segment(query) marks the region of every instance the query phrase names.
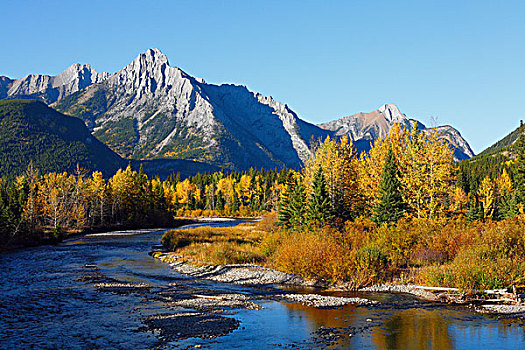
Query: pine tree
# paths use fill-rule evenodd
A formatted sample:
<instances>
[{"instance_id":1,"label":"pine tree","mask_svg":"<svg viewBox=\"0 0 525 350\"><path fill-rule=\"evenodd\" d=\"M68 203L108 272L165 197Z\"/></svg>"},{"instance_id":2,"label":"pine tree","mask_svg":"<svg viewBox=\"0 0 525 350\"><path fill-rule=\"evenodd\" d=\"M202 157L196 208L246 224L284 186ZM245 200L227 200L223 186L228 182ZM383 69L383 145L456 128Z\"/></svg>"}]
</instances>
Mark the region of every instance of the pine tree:
<instances>
[{"instance_id":1,"label":"pine tree","mask_svg":"<svg viewBox=\"0 0 525 350\"><path fill-rule=\"evenodd\" d=\"M378 201L374 206L372 212L372 220L378 224L397 222L400 217L402 217L405 211L405 207L400 190L401 184L398 178L399 172L394 161L394 157L392 149L389 149L387 155L379 189Z\"/></svg>"},{"instance_id":2,"label":"pine tree","mask_svg":"<svg viewBox=\"0 0 525 350\"><path fill-rule=\"evenodd\" d=\"M220 211L222 211L224 208L224 203L223 196L221 191L218 191L216 197L215 210Z\"/></svg>"},{"instance_id":3,"label":"pine tree","mask_svg":"<svg viewBox=\"0 0 525 350\"><path fill-rule=\"evenodd\" d=\"M291 226L296 229L301 227L306 224L306 210L305 203L306 201L305 188L303 184L303 180L298 174L295 178L295 182L293 190L291 194L289 206L291 214L290 221Z\"/></svg>"},{"instance_id":4,"label":"pine tree","mask_svg":"<svg viewBox=\"0 0 525 350\"><path fill-rule=\"evenodd\" d=\"M292 173L290 173L287 179L282 192L281 193L281 197L279 202L278 213L278 219L279 225L284 226L282 227L290 228L291 226L292 210L291 205L295 184Z\"/></svg>"},{"instance_id":5,"label":"pine tree","mask_svg":"<svg viewBox=\"0 0 525 350\"><path fill-rule=\"evenodd\" d=\"M472 198L469 204L469 208L467 214L467 220L469 223L475 221L483 219L484 216L484 212L482 204L478 202L475 198Z\"/></svg>"},{"instance_id":6,"label":"pine tree","mask_svg":"<svg viewBox=\"0 0 525 350\"><path fill-rule=\"evenodd\" d=\"M309 224L316 225L324 225L332 219L329 196L326 188L326 184L322 167L319 166L312 183L312 191L308 200L307 211L307 216Z\"/></svg>"},{"instance_id":7,"label":"pine tree","mask_svg":"<svg viewBox=\"0 0 525 350\"><path fill-rule=\"evenodd\" d=\"M233 214L237 213L239 211L240 203L239 197L237 193L238 192L234 190L233 192L232 203L231 207Z\"/></svg>"}]
</instances>

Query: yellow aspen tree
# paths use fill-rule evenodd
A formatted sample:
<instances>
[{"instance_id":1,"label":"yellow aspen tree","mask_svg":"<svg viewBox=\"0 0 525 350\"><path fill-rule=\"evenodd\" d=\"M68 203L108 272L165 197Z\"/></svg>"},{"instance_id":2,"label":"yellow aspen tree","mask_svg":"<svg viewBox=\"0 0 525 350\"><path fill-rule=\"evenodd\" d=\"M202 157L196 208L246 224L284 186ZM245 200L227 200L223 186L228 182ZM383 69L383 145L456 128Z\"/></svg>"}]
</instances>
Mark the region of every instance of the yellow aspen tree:
<instances>
[{"instance_id":1,"label":"yellow aspen tree","mask_svg":"<svg viewBox=\"0 0 525 350\"><path fill-rule=\"evenodd\" d=\"M176 184L176 190L178 201L181 204L187 205L187 206L191 205L191 201L194 200L197 195L196 192L197 190L196 185L190 182L188 178L183 181ZM198 195L200 198L200 193Z\"/></svg>"},{"instance_id":2,"label":"yellow aspen tree","mask_svg":"<svg viewBox=\"0 0 525 350\"><path fill-rule=\"evenodd\" d=\"M484 216L485 219L493 217L494 211L496 191L495 186L492 180L487 175L482 181L479 187L478 191L478 195L481 201L483 206Z\"/></svg>"},{"instance_id":3,"label":"yellow aspen tree","mask_svg":"<svg viewBox=\"0 0 525 350\"><path fill-rule=\"evenodd\" d=\"M243 174L240 179L239 181L238 192L239 197L243 206L247 206L250 204L250 200L252 195L252 179L251 175Z\"/></svg>"},{"instance_id":4,"label":"yellow aspen tree","mask_svg":"<svg viewBox=\"0 0 525 350\"><path fill-rule=\"evenodd\" d=\"M449 193L451 193L454 169L453 150L448 144L439 139L440 134L436 131L431 131L427 133L424 145L424 159L426 163L427 174L424 186L427 191L428 196L427 207L427 214L429 218L436 218L444 215L446 210L446 204L448 199Z\"/></svg>"},{"instance_id":5,"label":"yellow aspen tree","mask_svg":"<svg viewBox=\"0 0 525 350\"><path fill-rule=\"evenodd\" d=\"M223 198L224 197L225 201L225 205L227 205L230 209L232 204L233 196L233 192L235 189L235 180L230 176L222 178L221 178L217 184L216 194L222 193Z\"/></svg>"},{"instance_id":6,"label":"yellow aspen tree","mask_svg":"<svg viewBox=\"0 0 525 350\"><path fill-rule=\"evenodd\" d=\"M99 171L93 171L91 178L87 185L87 192L89 193L90 201L93 205L93 211L94 216L99 218L99 223L104 226L105 222L105 214L107 203L107 191L106 182L101 172Z\"/></svg>"},{"instance_id":7,"label":"yellow aspen tree","mask_svg":"<svg viewBox=\"0 0 525 350\"><path fill-rule=\"evenodd\" d=\"M468 196L462 188L458 187L456 187L452 195L451 208L450 207L451 212L455 214L456 215L466 215L466 214L468 207Z\"/></svg>"}]
</instances>

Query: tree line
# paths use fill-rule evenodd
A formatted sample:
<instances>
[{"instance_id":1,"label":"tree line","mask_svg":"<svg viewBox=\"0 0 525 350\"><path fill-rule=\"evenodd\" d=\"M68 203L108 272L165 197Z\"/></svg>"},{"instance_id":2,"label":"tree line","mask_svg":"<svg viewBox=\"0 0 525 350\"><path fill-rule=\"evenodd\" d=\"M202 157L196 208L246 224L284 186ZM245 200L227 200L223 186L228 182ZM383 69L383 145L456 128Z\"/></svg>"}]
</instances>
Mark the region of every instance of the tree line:
<instances>
[{"instance_id":1,"label":"tree line","mask_svg":"<svg viewBox=\"0 0 525 350\"><path fill-rule=\"evenodd\" d=\"M174 174L164 181L157 177L149 179L142 169L135 171L129 166L125 169L120 169L108 180L98 171L88 174L77 166L77 170L72 174L65 172L40 174L38 170L30 164L25 174L10 182L0 180L0 245L8 243L38 243L44 236L59 240L69 233L95 229L99 230L115 227L135 227L170 226L175 216L245 216L258 215L263 211L270 211L277 207L280 189L288 171L250 169L244 172L235 173L221 172L199 174L181 181L180 174Z\"/></svg>"},{"instance_id":2,"label":"tree line","mask_svg":"<svg viewBox=\"0 0 525 350\"><path fill-rule=\"evenodd\" d=\"M329 138L319 143L301 171L291 171L282 192L279 210L279 222L285 227L293 229L330 224L337 226L360 217L369 217L377 224L397 222L401 217L437 219L464 216L470 221L481 220L501 220L513 216L522 211L525 200L525 138L522 133L516 144L517 156L512 160L499 156L490 157L490 162L481 161L456 163L453 158L453 151L450 146L440 140L437 131L421 132L415 124L411 130L404 130L396 123L385 139L376 141L369 152L358 156L351 140L344 136L338 140Z\"/></svg>"}]
</instances>

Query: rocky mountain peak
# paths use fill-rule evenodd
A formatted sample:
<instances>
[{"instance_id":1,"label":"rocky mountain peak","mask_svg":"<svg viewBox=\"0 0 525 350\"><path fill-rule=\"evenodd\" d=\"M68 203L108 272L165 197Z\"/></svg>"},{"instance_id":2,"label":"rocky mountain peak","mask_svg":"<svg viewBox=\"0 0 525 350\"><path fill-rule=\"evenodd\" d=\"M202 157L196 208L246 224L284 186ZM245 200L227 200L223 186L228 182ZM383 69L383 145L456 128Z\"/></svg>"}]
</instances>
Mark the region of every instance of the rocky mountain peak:
<instances>
[{"instance_id":1,"label":"rocky mountain peak","mask_svg":"<svg viewBox=\"0 0 525 350\"><path fill-rule=\"evenodd\" d=\"M389 123L393 125L393 124L398 123L404 124L408 118L404 114L400 112L398 107L394 104L386 104L382 106L381 106L378 110L385 118Z\"/></svg>"},{"instance_id":2,"label":"rocky mountain peak","mask_svg":"<svg viewBox=\"0 0 525 350\"><path fill-rule=\"evenodd\" d=\"M145 65L149 67L152 67L158 65L162 65L164 64L169 65L169 62L167 56L160 51L160 50L156 48L151 48L153 49L148 49L145 53L141 53L135 60L135 61L139 61Z\"/></svg>"},{"instance_id":3,"label":"rocky mountain peak","mask_svg":"<svg viewBox=\"0 0 525 350\"><path fill-rule=\"evenodd\" d=\"M139 99L144 96L167 96L173 87L180 84L182 78L186 78L188 75L178 68L169 66L168 57L158 49L149 49L144 53L139 54L132 62L108 79L107 85L123 94L134 95Z\"/></svg>"}]
</instances>

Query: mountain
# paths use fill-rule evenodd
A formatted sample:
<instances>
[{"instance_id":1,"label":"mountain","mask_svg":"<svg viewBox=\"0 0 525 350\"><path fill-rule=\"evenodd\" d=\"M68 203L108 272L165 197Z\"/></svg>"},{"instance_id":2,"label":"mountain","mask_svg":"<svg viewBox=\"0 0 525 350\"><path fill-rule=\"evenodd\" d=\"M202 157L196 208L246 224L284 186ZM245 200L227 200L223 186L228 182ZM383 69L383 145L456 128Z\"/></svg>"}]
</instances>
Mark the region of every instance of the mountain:
<instances>
[{"instance_id":1,"label":"mountain","mask_svg":"<svg viewBox=\"0 0 525 350\"><path fill-rule=\"evenodd\" d=\"M394 104L385 104L378 109L369 113L359 113L329 122L318 125L322 129L333 132L337 136L346 135L353 140L359 152L368 151L375 140L382 139L387 136L394 124L399 123L401 127L410 129L415 121L419 129L425 131L430 129L426 128L424 124L414 119L410 119L404 114L400 112L398 107ZM433 129L440 133L440 138L444 140L451 145L454 150L454 158L458 161L471 158L474 154L469 145L457 130L450 126L441 126Z\"/></svg>"},{"instance_id":2,"label":"mountain","mask_svg":"<svg viewBox=\"0 0 525 350\"><path fill-rule=\"evenodd\" d=\"M77 164L89 172L100 169L106 177L112 176L119 168L124 168L129 164L137 171L141 165L148 176L159 176L163 179L176 172L180 172L182 178L194 175L198 172L217 171L222 169L206 164L188 160L173 160L163 159L147 161L131 161L122 158L94 137L87 128L82 120L61 114L40 101L26 99L0 101L0 178L11 180L25 171L30 161L42 173L67 171L71 173L75 170Z\"/></svg>"},{"instance_id":3,"label":"mountain","mask_svg":"<svg viewBox=\"0 0 525 350\"><path fill-rule=\"evenodd\" d=\"M356 114L316 126L300 119L287 105L242 86L228 84L216 85L207 83L202 79L191 76L179 68L170 66L167 57L157 49L151 49L140 55L124 68L113 74L97 73L88 65L75 64L57 76L32 75L15 80L0 76L0 99L31 96L46 102L62 113L82 119L94 136L124 158L136 161L158 160L165 159L173 164L175 159L197 161L233 170L243 170L251 167L270 168L299 168L310 153L310 147L312 143L327 136L349 135L360 152L369 150L374 140L385 137L396 122L407 128L415 121L402 114L394 104L387 104L373 112ZM449 126L441 126L442 137L454 147L456 160L471 158L473 153L468 144L455 129ZM416 121L420 129L427 130L423 124Z\"/></svg>"},{"instance_id":4,"label":"mountain","mask_svg":"<svg viewBox=\"0 0 525 350\"><path fill-rule=\"evenodd\" d=\"M311 139L325 138L330 133L300 119L289 107L261 94L249 91L245 86L208 84L202 79L192 77L177 67L171 67L166 56L157 49L150 49L121 70L99 83L91 85L55 103L53 107L62 112L83 119L94 135L123 157L137 159L179 158L196 160L238 170L251 167L278 168L285 166L297 169L308 156Z\"/></svg>"},{"instance_id":5,"label":"mountain","mask_svg":"<svg viewBox=\"0 0 525 350\"><path fill-rule=\"evenodd\" d=\"M503 153L507 153L512 150L512 147L519 137L520 133L522 132L525 127L521 125L500 140L495 143L480 153L478 156L486 156L498 154Z\"/></svg>"},{"instance_id":6,"label":"mountain","mask_svg":"<svg viewBox=\"0 0 525 350\"><path fill-rule=\"evenodd\" d=\"M0 102L0 177L11 179L23 173L30 160L42 173L51 172L74 171L77 164L88 170L99 170L107 175L111 175L120 167L126 166L127 162L114 153L105 145L93 137L80 119L66 116L54 110L43 103L35 100L8 100Z\"/></svg>"},{"instance_id":7,"label":"mountain","mask_svg":"<svg viewBox=\"0 0 525 350\"><path fill-rule=\"evenodd\" d=\"M88 64L82 64L75 63L69 67L63 72L56 76L33 74L19 79L13 80L6 77L0 77L0 99L32 98L41 100L48 104L61 100L62 98L80 90L90 85L104 81L109 75L109 73L98 73Z\"/></svg>"}]
</instances>

